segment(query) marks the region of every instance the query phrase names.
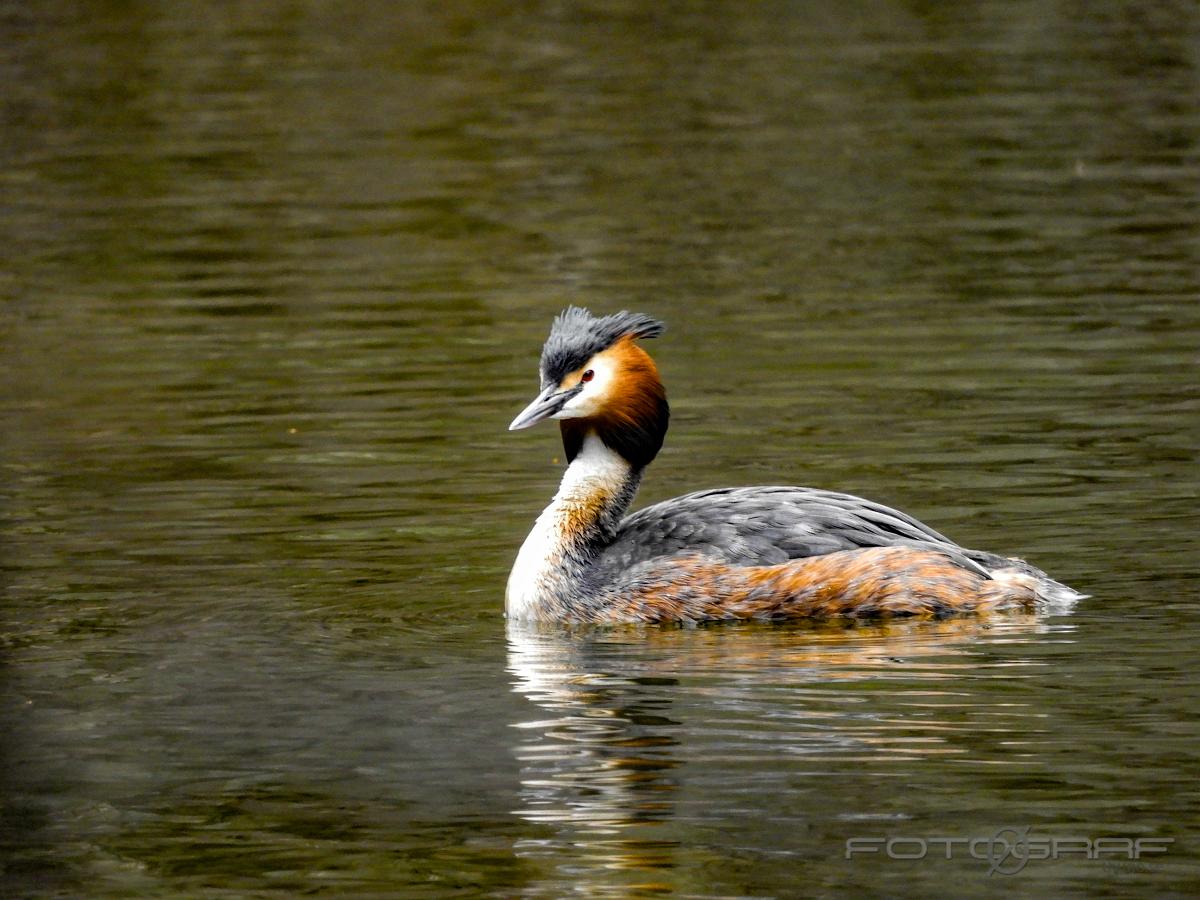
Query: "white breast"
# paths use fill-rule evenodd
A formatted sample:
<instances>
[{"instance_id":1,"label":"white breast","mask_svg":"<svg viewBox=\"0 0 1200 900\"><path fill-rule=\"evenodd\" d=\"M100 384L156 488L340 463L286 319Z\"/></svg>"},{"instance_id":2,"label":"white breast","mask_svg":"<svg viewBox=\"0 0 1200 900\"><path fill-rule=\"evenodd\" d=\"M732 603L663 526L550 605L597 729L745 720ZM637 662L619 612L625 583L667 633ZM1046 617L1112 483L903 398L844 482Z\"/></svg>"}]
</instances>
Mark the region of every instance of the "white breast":
<instances>
[{"instance_id":1,"label":"white breast","mask_svg":"<svg viewBox=\"0 0 1200 900\"><path fill-rule=\"evenodd\" d=\"M539 619L539 604L551 597L556 581L564 577L563 564L573 531L567 528L567 521L578 517L580 508L596 510L595 495L600 492L607 497L616 497L631 474L629 464L594 435L588 435L580 451L567 469L555 497L539 516L521 548L510 574L506 591L506 614L513 619Z\"/></svg>"},{"instance_id":2,"label":"white breast","mask_svg":"<svg viewBox=\"0 0 1200 900\"><path fill-rule=\"evenodd\" d=\"M537 519L533 528L522 545L508 579L505 602L507 616L516 619L536 618L532 613L539 599L549 588L549 578L562 560L562 546L555 527L557 515L552 503Z\"/></svg>"}]
</instances>

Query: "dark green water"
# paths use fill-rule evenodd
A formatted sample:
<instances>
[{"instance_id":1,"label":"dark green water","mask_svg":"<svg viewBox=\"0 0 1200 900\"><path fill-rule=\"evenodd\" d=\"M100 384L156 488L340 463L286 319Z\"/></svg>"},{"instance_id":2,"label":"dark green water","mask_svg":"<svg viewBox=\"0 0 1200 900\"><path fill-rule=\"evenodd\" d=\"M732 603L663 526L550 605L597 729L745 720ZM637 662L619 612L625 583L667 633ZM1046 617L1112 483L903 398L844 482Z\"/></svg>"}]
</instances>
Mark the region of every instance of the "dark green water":
<instances>
[{"instance_id":1,"label":"dark green water","mask_svg":"<svg viewBox=\"0 0 1200 900\"><path fill-rule=\"evenodd\" d=\"M1110 896L1200 891L1198 469L1200 413L1200 12L1188 3L368 3L47 3L0 3L0 648L0 893L26 897L567 896L782 897L817 894ZM536 390L536 357L551 315L567 302L655 313L671 330L652 347L673 398L673 428L641 501L723 483L802 483L860 493L907 509L965 544L1026 556L1093 597L1067 617L864 627L723 628L605 632L507 631L501 613L507 567L560 474L554 429L509 435L505 426ZM1167 852L1136 860L1071 854L990 876L988 859L845 855L847 839L877 837L978 839L1027 826L1044 838L1164 838Z\"/></svg>"}]
</instances>

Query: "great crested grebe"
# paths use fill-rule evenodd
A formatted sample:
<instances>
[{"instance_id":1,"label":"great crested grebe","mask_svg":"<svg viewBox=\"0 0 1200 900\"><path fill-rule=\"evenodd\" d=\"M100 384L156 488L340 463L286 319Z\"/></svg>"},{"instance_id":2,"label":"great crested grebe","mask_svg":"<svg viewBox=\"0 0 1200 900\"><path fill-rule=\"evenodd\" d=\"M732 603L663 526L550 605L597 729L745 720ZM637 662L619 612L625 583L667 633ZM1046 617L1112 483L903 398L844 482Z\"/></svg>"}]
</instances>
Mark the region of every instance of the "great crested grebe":
<instances>
[{"instance_id":1,"label":"great crested grebe","mask_svg":"<svg viewBox=\"0 0 1200 900\"><path fill-rule=\"evenodd\" d=\"M940 616L1001 610L1065 609L1082 596L1021 560L963 548L905 513L851 495L800 487L765 486L706 490L656 504L626 516L646 468L662 447L670 411L654 361L635 341L662 335L665 325L647 315L625 312L600 317L572 306L555 318L540 359L541 392L511 423L510 430L524 429L548 418L558 419L568 465L559 489L522 545L506 586L506 614L513 619L588 623L671 622L819 617Z\"/></svg>"}]
</instances>

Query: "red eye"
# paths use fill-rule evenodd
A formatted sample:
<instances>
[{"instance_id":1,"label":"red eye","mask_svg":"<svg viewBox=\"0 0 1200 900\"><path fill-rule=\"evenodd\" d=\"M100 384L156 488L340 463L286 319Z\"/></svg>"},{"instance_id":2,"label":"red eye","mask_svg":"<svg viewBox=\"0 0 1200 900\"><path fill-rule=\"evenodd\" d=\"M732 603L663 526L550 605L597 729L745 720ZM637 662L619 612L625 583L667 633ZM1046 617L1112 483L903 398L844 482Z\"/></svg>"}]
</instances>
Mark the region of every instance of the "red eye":
<instances>
[{"instance_id":1,"label":"red eye","mask_svg":"<svg viewBox=\"0 0 1200 900\"><path fill-rule=\"evenodd\" d=\"M581 382L589 382L593 379L595 374L593 370L589 369L584 372L581 377Z\"/></svg>"}]
</instances>

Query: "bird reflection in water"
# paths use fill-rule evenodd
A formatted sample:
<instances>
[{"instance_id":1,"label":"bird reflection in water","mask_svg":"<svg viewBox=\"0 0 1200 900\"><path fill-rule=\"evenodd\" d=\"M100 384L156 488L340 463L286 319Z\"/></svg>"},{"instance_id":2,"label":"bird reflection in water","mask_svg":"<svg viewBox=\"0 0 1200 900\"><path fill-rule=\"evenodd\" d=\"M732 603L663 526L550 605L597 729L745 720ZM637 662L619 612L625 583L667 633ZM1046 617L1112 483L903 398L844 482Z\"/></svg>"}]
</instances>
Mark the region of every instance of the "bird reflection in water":
<instances>
[{"instance_id":1,"label":"bird reflection in water","mask_svg":"<svg viewBox=\"0 0 1200 900\"><path fill-rule=\"evenodd\" d=\"M551 828L551 838L525 841L517 850L522 856L554 856L567 847L584 856L575 863L602 872L621 870L647 873L671 866L675 843L655 827L672 815L679 759L675 751L681 738L680 724L668 714L676 679L667 672L613 671L620 654L610 654L615 645L585 633L571 633L555 626L509 623L509 670L514 677L514 689L528 697L544 715L514 723L524 734L515 745L521 768L522 819Z\"/></svg>"},{"instance_id":2,"label":"bird reflection in water","mask_svg":"<svg viewBox=\"0 0 1200 900\"><path fill-rule=\"evenodd\" d=\"M728 851L716 845L707 851L695 838L721 828L721 803L743 806L754 797L729 796L748 771L785 768L782 787L812 765L801 760L857 760L866 766L963 751L961 723L947 721L955 705L985 706L995 698L962 695L966 673L976 685L990 673L1010 678L1022 662L1010 654L992 667L978 656L979 647L1021 640L1048 630L1070 631L1073 627L1028 615L979 620L901 621L848 627L834 623L807 623L791 627L756 625L697 628L573 628L533 623L508 622L508 667L515 688L536 706L535 714L512 723L522 733L514 745L520 767L522 804L515 814L539 827L540 837L521 840L515 851L528 861L542 860L547 894L584 888L597 895L671 890L682 875L675 866L720 865ZM863 690L868 678L884 686Z\"/></svg>"}]
</instances>

